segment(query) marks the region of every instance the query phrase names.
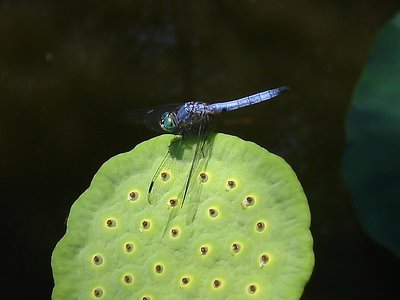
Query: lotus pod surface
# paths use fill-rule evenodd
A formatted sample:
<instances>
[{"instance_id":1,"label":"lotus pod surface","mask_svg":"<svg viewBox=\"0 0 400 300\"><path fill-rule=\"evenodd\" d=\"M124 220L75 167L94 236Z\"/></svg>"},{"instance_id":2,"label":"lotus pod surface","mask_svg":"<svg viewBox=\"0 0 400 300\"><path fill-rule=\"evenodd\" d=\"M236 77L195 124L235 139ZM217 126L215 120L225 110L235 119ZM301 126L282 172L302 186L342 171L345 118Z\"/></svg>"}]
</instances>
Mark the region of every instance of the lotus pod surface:
<instances>
[{"instance_id":1,"label":"lotus pod surface","mask_svg":"<svg viewBox=\"0 0 400 300\"><path fill-rule=\"evenodd\" d=\"M53 299L135 299L147 300L168 299L299 299L311 274L314 263L310 225L310 214L307 200L295 174L284 160L253 143L226 134L213 135L212 147L195 167L183 206L182 195L190 168L194 150L190 141L180 140L181 151L159 172L162 179L156 181L153 192L157 199L149 203L148 194L149 184L168 151L173 135L162 135L140 144L129 152L115 156L105 163L94 177L90 186L72 206L68 219L66 233L55 248L52 257L52 266L55 285L52 295Z\"/></svg>"}]
</instances>

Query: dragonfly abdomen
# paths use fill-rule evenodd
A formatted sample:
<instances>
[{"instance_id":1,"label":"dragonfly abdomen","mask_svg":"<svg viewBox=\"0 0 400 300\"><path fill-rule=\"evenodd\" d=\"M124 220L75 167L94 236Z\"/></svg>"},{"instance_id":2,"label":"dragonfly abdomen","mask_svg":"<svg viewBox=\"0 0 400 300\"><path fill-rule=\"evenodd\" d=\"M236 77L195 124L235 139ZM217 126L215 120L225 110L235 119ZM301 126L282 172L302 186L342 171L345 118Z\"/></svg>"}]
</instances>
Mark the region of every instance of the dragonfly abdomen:
<instances>
[{"instance_id":1,"label":"dragonfly abdomen","mask_svg":"<svg viewBox=\"0 0 400 300\"><path fill-rule=\"evenodd\" d=\"M284 86L285 87L281 87L269 90L252 95L235 100L224 102L216 103L208 105L208 109L209 113L214 114L226 111L231 111L265 101L275 97L279 95L283 92L289 88Z\"/></svg>"}]
</instances>

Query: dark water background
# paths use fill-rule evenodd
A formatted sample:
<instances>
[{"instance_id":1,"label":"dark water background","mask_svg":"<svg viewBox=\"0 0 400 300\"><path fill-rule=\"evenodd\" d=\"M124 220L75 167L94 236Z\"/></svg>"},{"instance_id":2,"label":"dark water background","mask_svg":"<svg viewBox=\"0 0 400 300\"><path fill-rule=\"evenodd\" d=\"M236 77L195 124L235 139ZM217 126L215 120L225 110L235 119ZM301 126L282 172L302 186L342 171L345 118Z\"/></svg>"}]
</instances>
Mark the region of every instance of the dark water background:
<instances>
[{"instance_id":1,"label":"dark water background","mask_svg":"<svg viewBox=\"0 0 400 300\"><path fill-rule=\"evenodd\" d=\"M128 109L189 100L217 101L235 98L281 85L289 85L292 89L277 100L221 116L217 130L253 141L284 158L296 172L308 198L312 215L312 231L315 241L316 266L302 299L400 299L398 285L399 261L387 250L376 243L364 233L354 211L351 197L341 175L341 161L345 145L344 121L354 88L377 31L400 7L400 2L393 0L338 1L316 0L227 1L219 0L195 1L43 1L0 1L0 143L2 235L2 292L10 291L15 299L45 299L50 297L53 285L50 261L51 253L56 243L65 234L65 222L71 205L88 186L93 176L104 161L117 154L126 151L156 134L143 127L127 127L117 122L118 113Z\"/></svg>"}]
</instances>

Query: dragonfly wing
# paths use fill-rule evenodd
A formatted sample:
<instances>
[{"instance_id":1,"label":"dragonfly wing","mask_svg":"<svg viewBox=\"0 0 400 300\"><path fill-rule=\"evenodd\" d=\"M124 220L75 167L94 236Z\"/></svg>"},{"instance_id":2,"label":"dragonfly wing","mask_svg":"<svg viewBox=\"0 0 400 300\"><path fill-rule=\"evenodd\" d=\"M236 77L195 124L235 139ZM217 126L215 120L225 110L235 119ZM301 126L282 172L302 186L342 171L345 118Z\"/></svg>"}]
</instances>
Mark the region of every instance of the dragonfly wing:
<instances>
[{"instance_id":1,"label":"dragonfly wing","mask_svg":"<svg viewBox=\"0 0 400 300\"><path fill-rule=\"evenodd\" d=\"M163 230L162 237L164 237L166 232L167 231L172 220L174 219L178 212L179 208L180 207L173 207L170 213L166 224Z\"/></svg>"},{"instance_id":2,"label":"dragonfly wing","mask_svg":"<svg viewBox=\"0 0 400 300\"><path fill-rule=\"evenodd\" d=\"M168 169L168 165L172 164L171 163L171 159L169 151L168 150L158 168L154 174L148 189L148 202L151 204L155 204L160 197L163 189L161 188L163 180L164 181L165 181L169 180L168 175L168 173L161 175L164 169Z\"/></svg>"},{"instance_id":3,"label":"dragonfly wing","mask_svg":"<svg viewBox=\"0 0 400 300\"><path fill-rule=\"evenodd\" d=\"M201 189L203 184L199 179L200 171L204 172L208 159L210 150L211 140L206 132L195 137L177 138L171 142L167 153L164 157L155 173L149 186L148 201L150 204L154 204L161 199L169 206L170 210L168 219L163 232L164 236L173 220L183 207L186 211L186 224L192 223L195 218L200 200ZM171 204L171 200L177 202L172 202L176 205Z\"/></svg>"},{"instance_id":4,"label":"dragonfly wing","mask_svg":"<svg viewBox=\"0 0 400 300\"><path fill-rule=\"evenodd\" d=\"M171 154L171 145L175 143L175 142L181 138L174 138L171 142L168 150L156 171L154 174L149 186L148 193L148 203L152 204L156 203L159 199L164 198L168 196L168 192L174 184L177 176L180 172L181 166L178 160L174 158Z\"/></svg>"},{"instance_id":5,"label":"dragonfly wing","mask_svg":"<svg viewBox=\"0 0 400 300\"><path fill-rule=\"evenodd\" d=\"M191 224L194 220L197 212L201 197L201 192L203 185L207 180L206 168L211 150L212 144L212 138L208 135L203 135L200 140L196 147L195 153L194 153L192 165L193 165L193 170L189 180L187 189L189 190L188 197L188 206L186 220L187 225Z\"/></svg>"},{"instance_id":6,"label":"dragonfly wing","mask_svg":"<svg viewBox=\"0 0 400 300\"><path fill-rule=\"evenodd\" d=\"M179 212L184 202L184 191L186 189L181 186L191 181L186 177L188 166L188 157L191 153L191 147L187 148L185 142L179 137L177 137L171 141L167 153L164 157L155 173L149 186L148 197L148 201L150 204L154 204L161 199L166 203L170 211L168 219L163 231L163 236L164 236L171 222Z\"/></svg>"}]
</instances>

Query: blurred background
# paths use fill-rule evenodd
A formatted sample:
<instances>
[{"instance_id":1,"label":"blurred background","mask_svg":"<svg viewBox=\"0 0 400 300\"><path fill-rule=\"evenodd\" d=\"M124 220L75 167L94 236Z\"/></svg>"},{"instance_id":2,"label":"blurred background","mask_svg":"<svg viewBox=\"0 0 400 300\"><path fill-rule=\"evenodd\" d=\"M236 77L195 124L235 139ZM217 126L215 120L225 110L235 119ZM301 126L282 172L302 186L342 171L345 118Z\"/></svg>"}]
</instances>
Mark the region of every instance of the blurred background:
<instances>
[{"instance_id":1,"label":"blurred background","mask_svg":"<svg viewBox=\"0 0 400 300\"><path fill-rule=\"evenodd\" d=\"M3 225L1 246L4 260L2 264L3 292L10 289L16 299L26 298L49 299L53 286L50 258L53 248L66 231L65 222L72 204L89 185L92 178L101 165L112 156L128 151L141 142L158 135L142 126L126 126L118 122L118 114L127 110L175 102L198 100L212 102L233 99L278 86L289 85L291 90L273 101L219 116L216 130L255 142L286 160L296 172L308 198L312 216L312 229L316 262L314 272L301 299L400 299L399 282L399 260L393 253L373 240L363 229L355 212L352 197L342 175L341 166L346 145L345 118L357 83L378 30L400 9L400 2L396 0L333 1L323 0L276 0L134 1L124 0L102 1L4 1L0 3L0 124L1 208Z\"/></svg>"}]
</instances>

